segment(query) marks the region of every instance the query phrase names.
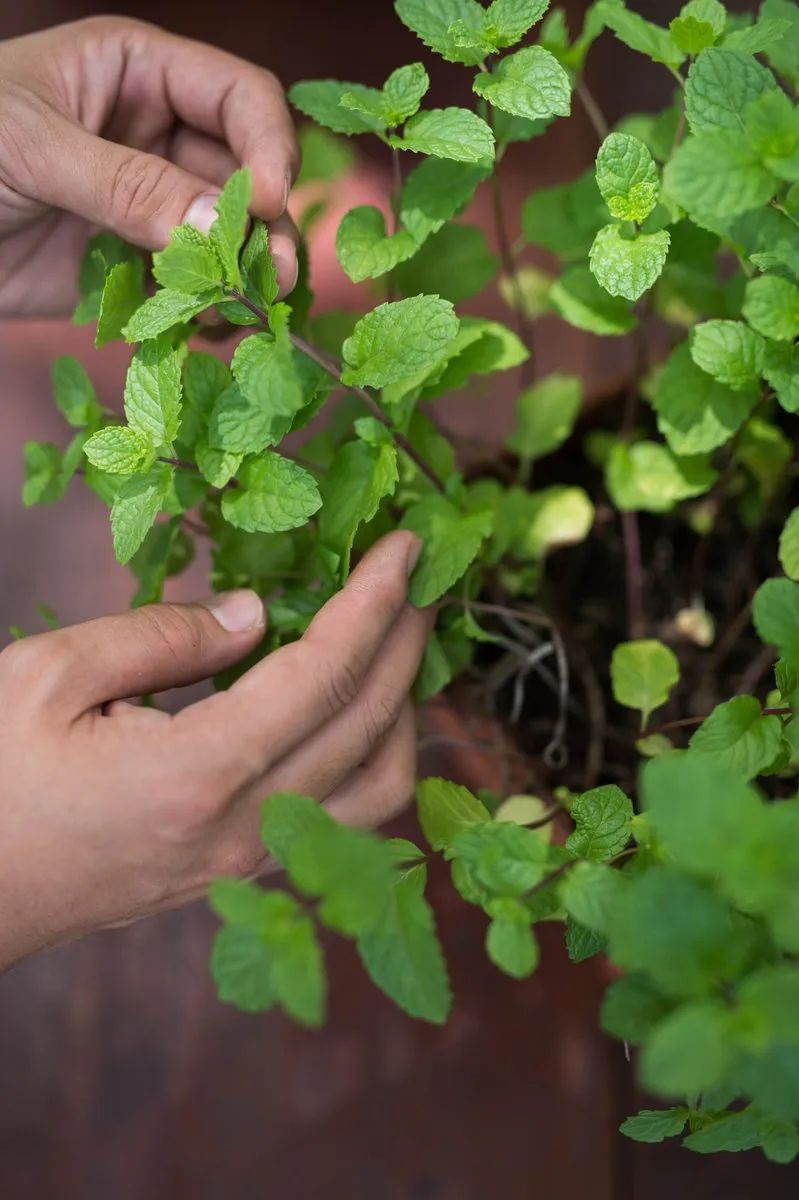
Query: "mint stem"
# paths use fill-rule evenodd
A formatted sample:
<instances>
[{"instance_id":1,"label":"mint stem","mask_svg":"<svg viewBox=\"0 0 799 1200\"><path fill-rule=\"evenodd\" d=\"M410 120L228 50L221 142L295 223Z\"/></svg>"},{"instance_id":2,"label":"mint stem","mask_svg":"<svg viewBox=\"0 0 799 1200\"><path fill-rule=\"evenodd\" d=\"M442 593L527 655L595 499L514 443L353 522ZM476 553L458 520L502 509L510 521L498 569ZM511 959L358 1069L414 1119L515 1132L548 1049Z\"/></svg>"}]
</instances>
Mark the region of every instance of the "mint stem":
<instances>
[{"instance_id":1,"label":"mint stem","mask_svg":"<svg viewBox=\"0 0 799 1200\"><path fill-rule=\"evenodd\" d=\"M383 411L375 398L366 389L346 384L342 381L340 366L336 361L298 335L290 334L290 339L295 348L312 360L344 389L357 396L366 404L372 414L391 434L397 445L436 489L443 493L445 489L444 484L418 453L404 434L397 429ZM268 314L239 291L232 289L228 294L257 316L265 326L269 326Z\"/></svg>"}]
</instances>

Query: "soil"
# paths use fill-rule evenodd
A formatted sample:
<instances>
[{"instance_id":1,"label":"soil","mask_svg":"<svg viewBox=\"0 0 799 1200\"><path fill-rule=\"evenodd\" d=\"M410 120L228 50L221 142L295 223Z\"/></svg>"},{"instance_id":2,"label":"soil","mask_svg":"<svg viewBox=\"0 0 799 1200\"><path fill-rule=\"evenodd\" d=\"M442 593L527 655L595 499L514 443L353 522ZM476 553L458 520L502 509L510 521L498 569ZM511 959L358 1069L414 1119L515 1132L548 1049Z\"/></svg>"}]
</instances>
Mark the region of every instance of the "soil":
<instances>
[{"instance_id":1,"label":"soil","mask_svg":"<svg viewBox=\"0 0 799 1200\"><path fill-rule=\"evenodd\" d=\"M712 492L698 502L716 513L712 533L701 537L677 514L637 514L642 570L643 625L636 631L629 630L625 546L621 517L608 502L600 469L583 457L583 440L591 430L617 431L624 398L615 395L589 413L562 450L535 465L535 489L557 483L583 486L596 504L596 525L582 545L558 550L550 556L540 594L531 601L493 591L481 598L484 604L533 609L550 618L562 641L569 667L567 686L559 682L556 656L551 654L529 672L523 684L517 683L521 646L514 653L493 645L480 645L460 703L499 724L505 775L545 796L561 785L580 791L601 782L615 782L633 795L641 758L634 745L640 733L638 714L621 707L612 699L608 669L613 647L633 636L658 637L672 647L681 664L681 680L668 702L651 719L649 730L709 714L715 705L743 691L765 698L773 686L774 652L761 644L751 624L750 601L760 581L780 572L777 550L780 529L799 496L789 473L757 520L745 522L733 496L741 483L725 465L729 448L717 452L720 477ZM712 645L702 647L675 626L676 613L692 605L704 606L716 625ZM508 484L516 479L516 461L508 456L473 465L467 478L495 477ZM526 628L492 611L476 613L484 627L516 640ZM698 721L665 731L677 746L685 746ZM773 777L765 783L771 795L792 795L794 781ZM531 650L553 636L544 628L527 627ZM559 694L567 709L562 740L558 735ZM517 670L502 684L503 663Z\"/></svg>"}]
</instances>

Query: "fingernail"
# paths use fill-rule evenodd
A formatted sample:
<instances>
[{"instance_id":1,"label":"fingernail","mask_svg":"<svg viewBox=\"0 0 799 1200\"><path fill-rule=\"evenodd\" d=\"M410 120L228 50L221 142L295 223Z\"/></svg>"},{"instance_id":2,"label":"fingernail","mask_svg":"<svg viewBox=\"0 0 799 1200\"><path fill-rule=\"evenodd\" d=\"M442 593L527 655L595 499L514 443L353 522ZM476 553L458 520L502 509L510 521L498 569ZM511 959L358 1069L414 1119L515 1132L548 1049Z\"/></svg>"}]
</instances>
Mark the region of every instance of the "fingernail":
<instances>
[{"instance_id":1,"label":"fingernail","mask_svg":"<svg viewBox=\"0 0 799 1200\"><path fill-rule=\"evenodd\" d=\"M423 544L420 538L414 536L409 549L407 561L407 574L409 578L412 574L417 564L423 548Z\"/></svg>"},{"instance_id":2,"label":"fingernail","mask_svg":"<svg viewBox=\"0 0 799 1200\"><path fill-rule=\"evenodd\" d=\"M280 280L280 291L281 297L289 295L294 289L298 280L299 266L297 259L293 255L290 263L287 255L281 250L272 250L273 261Z\"/></svg>"},{"instance_id":3,"label":"fingernail","mask_svg":"<svg viewBox=\"0 0 799 1200\"><path fill-rule=\"evenodd\" d=\"M253 631L264 627L264 608L260 597L251 589L240 589L218 594L204 604L223 628L229 632Z\"/></svg>"},{"instance_id":4,"label":"fingernail","mask_svg":"<svg viewBox=\"0 0 799 1200\"><path fill-rule=\"evenodd\" d=\"M191 225L206 236L217 217L214 206L218 202L220 193L214 192L201 195L195 199L189 207L184 217L184 223Z\"/></svg>"}]
</instances>

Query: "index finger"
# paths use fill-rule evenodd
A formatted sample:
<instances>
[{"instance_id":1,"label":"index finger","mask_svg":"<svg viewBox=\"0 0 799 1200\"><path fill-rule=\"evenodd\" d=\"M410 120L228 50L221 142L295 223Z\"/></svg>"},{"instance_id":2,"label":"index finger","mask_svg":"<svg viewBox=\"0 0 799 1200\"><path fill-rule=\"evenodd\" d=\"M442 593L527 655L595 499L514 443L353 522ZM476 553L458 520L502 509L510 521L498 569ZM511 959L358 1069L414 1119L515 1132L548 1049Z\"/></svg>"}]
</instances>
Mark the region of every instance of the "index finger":
<instances>
[{"instance_id":1,"label":"index finger","mask_svg":"<svg viewBox=\"0 0 799 1200\"><path fill-rule=\"evenodd\" d=\"M216 762L243 761L251 777L264 771L356 699L370 667L406 603L408 580L421 548L418 538L405 531L397 531L380 540L367 554L342 590L322 607L302 638L263 659L229 689L182 711L176 718L177 727Z\"/></svg>"},{"instance_id":2,"label":"index finger","mask_svg":"<svg viewBox=\"0 0 799 1200\"><path fill-rule=\"evenodd\" d=\"M269 221L285 211L288 195L299 166L299 153L293 124L281 85L271 72L215 47L142 24L129 34L128 83L138 95L151 91L160 81L175 115L186 124L226 143L240 164L251 168L253 177L252 211L255 215Z\"/></svg>"}]
</instances>

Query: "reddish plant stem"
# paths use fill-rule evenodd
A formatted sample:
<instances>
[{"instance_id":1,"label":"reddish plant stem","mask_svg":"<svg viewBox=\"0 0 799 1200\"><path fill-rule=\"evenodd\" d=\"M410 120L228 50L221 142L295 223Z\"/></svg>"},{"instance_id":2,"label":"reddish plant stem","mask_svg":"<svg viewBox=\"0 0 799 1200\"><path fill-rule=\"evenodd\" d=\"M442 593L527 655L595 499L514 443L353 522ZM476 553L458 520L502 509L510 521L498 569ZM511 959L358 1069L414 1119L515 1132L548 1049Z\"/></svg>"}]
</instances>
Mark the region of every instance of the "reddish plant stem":
<instances>
[{"instance_id":1,"label":"reddish plant stem","mask_svg":"<svg viewBox=\"0 0 799 1200\"><path fill-rule=\"evenodd\" d=\"M698 726L708 719L709 713L701 716L681 718L664 723L647 731L647 735L663 733L676 729ZM795 710L790 707L767 707L762 709L762 716L785 716L792 715Z\"/></svg>"},{"instance_id":2,"label":"reddish plant stem","mask_svg":"<svg viewBox=\"0 0 799 1200\"><path fill-rule=\"evenodd\" d=\"M628 631L630 640L636 640L642 636L644 628L643 591L643 574L638 521L636 513L624 511L621 515L625 560L625 574Z\"/></svg>"},{"instance_id":3,"label":"reddish plant stem","mask_svg":"<svg viewBox=\"0 0 799 1200\"><path fill-rule=\"evenodd\" d=\"M580 79L575 87L575 91L601 144L611 131L604 115L584 80Z\"/></svg>"},{"instance_id":4,"label":"reddish plant stem","mask_svg":"<svg viewBox=\"0 0 799 1200\"><path fill-rule=\"evenodd\" d=\"M340 366L331 358L298 335L291 334L290 339L295 348L307 356L329 375L344 389L359 397L367 406L374 417L390 432L397 445L436 489L441 492L445 491L444 484L419 454L404 434L397 429L383 411L375 398L364 388L346 384L342 381ZM231 290L228 295L239 302L260 319L263 324L268 327L269 322L267 313L238 290Z\"/></svg>"}]
</instances>

